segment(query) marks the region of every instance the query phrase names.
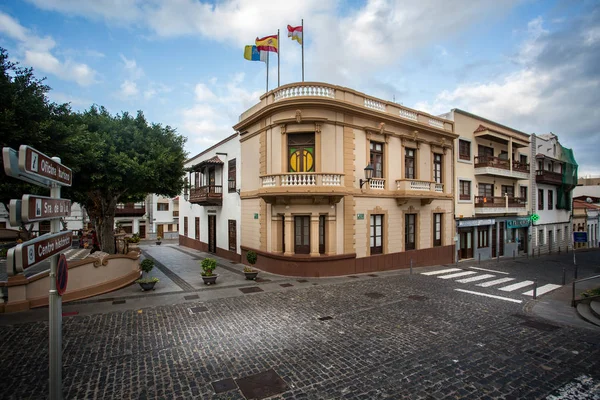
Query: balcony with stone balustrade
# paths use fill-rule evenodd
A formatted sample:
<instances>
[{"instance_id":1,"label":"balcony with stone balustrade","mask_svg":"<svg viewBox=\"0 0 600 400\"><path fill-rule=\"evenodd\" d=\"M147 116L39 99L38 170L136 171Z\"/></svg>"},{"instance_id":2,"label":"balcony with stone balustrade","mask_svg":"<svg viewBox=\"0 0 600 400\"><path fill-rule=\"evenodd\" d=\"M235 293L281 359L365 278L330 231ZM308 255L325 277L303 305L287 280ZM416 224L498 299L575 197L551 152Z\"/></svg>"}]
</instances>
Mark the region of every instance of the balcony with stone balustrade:
<instances>
[{"instance_id":1,"label":"balcony with stone balustrade","mask_svg":"<svg viewBox=\"0 0 600 400\"><path fill-rule=\"evenodd\" d=\"M452 192L447 192L444 184L431 181L408 179L402 179L400 180L396 180L396 198L399 205L405 204L408 200L415 199L420 199L423 205L428 204L437 199L452 199Z\"/></svg>"},{"instance_id":2,"label":"balcony with stone balustrade","mask_svg":"<svg viewBox=\"0 0 600 400\"><path fill-rule=\"evenodd\" d=\"M346 191L344 184L344 175L340 173L318 172L304 172L302 173L289 173L269 174L261 176L261 184L258 190L258 196L262 198L268 203L272 204L278 201L286 202L293 198L313 198L313 202L334 204L338 202L343 196Z\"/></svg>"}]
</instances>

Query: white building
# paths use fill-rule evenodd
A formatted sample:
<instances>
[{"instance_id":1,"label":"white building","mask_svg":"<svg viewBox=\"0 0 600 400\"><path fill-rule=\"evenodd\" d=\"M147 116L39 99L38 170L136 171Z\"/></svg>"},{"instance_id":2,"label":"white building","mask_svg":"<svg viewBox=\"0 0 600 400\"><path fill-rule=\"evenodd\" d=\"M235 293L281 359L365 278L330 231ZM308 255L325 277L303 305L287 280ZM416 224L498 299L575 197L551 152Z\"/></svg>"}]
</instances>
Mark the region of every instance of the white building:
<instances>
[{"instance_id":1,"label":"white building","mask_svg":"<svg viewBox=\"0 0 600 400\"><path fill-rule=\"evenodd\" d=\"M146 198L146 203L148 212L147 216L151 227L150 232L153 233L152 238L159 236L165 239L178 239L179 221L179 201L178 197L172 198L151 194Z\"/></svg>"},{"instance_id":2,"label":"white building","mask_svg":"<svg viewBox=\"0 0 600 400\"><path fill-rule=\"evenodd\" d=\"M560 144L557 136L551 133L542 135L531 134L531 156L536 172L532 175L530 185L532 189L530 193L532 213L538 215L539 219L533 222L532 233L532 242L535 252L545 253L563 251L571 244L571 225L572 191L577 182L577 169L570 149L565 148Z\"/></svg>"},{"instance_id":3,"label":"white building","mask_svg":"<svg viewBox=\"0 0 600 400\"><path fill-rule=\"evenodd\" d=\"M241 169L240 158L240 144L238 134L236 133L188 160L185 165L188 174L187 178L190 186L179 199L179 213L180 217L179 234L179 244L185 246L210 253L238 262L240 261L240 235L241 203L239 194Z\"/></svg>"}]
</instances>

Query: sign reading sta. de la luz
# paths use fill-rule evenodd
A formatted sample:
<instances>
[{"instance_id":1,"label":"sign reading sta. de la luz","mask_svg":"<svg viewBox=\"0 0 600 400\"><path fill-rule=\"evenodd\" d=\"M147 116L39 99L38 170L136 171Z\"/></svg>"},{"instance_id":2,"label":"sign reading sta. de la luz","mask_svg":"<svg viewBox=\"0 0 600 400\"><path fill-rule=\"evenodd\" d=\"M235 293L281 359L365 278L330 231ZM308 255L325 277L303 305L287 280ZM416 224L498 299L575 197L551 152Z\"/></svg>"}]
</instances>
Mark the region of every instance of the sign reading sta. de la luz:
<instances>
[{"instance_id":1,"label":"sign reading sta. de la luz","mask_svg":"<svg viewBox=\"0 0 600 400\"><path fill-rule=\"evenodd\" d=\"M15 272L19 273L62 251L71 247L72 235L72 231L65 231L53 234L46 234L39 237L18 245L8 251L7 258L7 266L14 265Z\"/></svg>"},{"instance_id":2,"label":"sign reading sta. de la luz","mask_svg":"<svg viewBox=\"0 0 600 400\"><path fill-rule=\"evenodd\" d=\"M71 210L71 201L68 199L57 199L49 197L30 195L25 195L22 197L21 210L21 218L23 222L30 222L42 220L53 219L70 216Z\"/></svg>"},{"instance_id":3,"label":"sign reading sta. de la luz","mask_svg":"<svg viewBox=\"0 0 600 400\"><path fill-rule=\"evenodd\" d=\"M65 186L72 186L72 170L38 151L26 145L21 145L19 149L19 169L29 174L38 175Z\"/></svg>"}]
</instances>

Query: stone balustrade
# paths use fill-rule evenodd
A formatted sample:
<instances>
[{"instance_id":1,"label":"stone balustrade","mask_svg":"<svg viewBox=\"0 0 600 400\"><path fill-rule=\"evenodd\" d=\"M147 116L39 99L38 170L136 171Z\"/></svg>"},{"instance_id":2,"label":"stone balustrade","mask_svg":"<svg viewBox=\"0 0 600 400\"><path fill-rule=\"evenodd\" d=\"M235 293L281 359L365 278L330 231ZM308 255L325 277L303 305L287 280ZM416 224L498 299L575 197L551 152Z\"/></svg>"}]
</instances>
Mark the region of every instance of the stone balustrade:
<instances>
[{"instance_id":1,"label":"stone balustrade","mask_svg":"<svg viewBox=\"0 0 600 400\"><path fill-rule=\"evenodd\" d=\"M287 187L310 186L342 186L343 182L343 174L329 173L284 173L280 174L274 174L266 175L261 177L263 188L272 187Z\"/></svg>"}]
</instances>

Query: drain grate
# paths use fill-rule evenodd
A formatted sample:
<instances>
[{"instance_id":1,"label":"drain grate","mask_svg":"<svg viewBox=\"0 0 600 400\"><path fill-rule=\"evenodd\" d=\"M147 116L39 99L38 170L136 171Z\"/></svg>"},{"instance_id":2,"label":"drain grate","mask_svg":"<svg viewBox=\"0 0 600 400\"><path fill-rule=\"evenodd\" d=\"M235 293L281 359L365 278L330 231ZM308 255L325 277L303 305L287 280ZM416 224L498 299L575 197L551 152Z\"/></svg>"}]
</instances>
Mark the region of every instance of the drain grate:
<instances>
[{"instance_id":1,"label":"drain grate","mask_svg":"<svg viewBox=\"0 0 600 400\"><path fill-rule=\"evenodd\" d=\"M412 300L421 301L427 300L428 298L428 297L420 295L409 295L408 298Z\"/></svg>"},{"instance_id":2,"label":"drain grate","mask_svg":"<svg viewBox=\"0 0 600 400\"><path fill-rule=\"evenodd\" d=\"M519 325L525 326L539 330L547 332L551 332L560 329L560 327L555 325L552 325L547 323L536 321L530 320L528 321L523 322Z\"/></svg>"},{"instance_id":3,"label":"drain grate","mask_svg":"<svg viewBox=\"0 0 600 400\"><path fill-rule=\"evenodd\" d=\"M334 318L331 316L326 316L322 317L316 318L321 321L326 321L331 320Z\"/></svg>"},{"instance_id":4,"label":"drain grate","mask_svg":"<svg viewBox=\"0 0 600 400\"><path fill-rule=\"evenodd\" d=\"M238 289L243 293L245 294L262 292L264 291L261 288L257 287L250 287L246 288L242 288Z\"/></svg>"},{"instance_id":5,"label":"drain grate","mask_svg":"<svg viewBox=\"0 0 600 400\"><path fill-rule=\"evenodd\" d=\"M378 275L376 274L369 274L366 276L373 277L378 277Z\"/></svg>"},{"instance_id":6,"label":"drain grate","mask_svg":"<svg viewBox=\"0 0 600 400\"><path fill-rule=\"evenodd\" d=\"M198 307L193 307L189 308L190 313L193 314L198 314L203 312L207 312L208 310L208 308L204 306L196 306Z\"/></svg>"},{"instance_id":7,"label":"drain grate","mask_svg":"<svg viewBox=\"0 0 600 400\"><path fill-rule=\"evenodd\" d=\"M285 288L289 287L293 287L293 284L287 283L283 283L285 284L280 284L280 286Z\"/></svg>"},{"instance_id":8,"label":"drain grate","mask_svg":"<svg viewBox=\"0 0 600 400\"><path fill-rule=\"evenodd\" d=\"M370 293L365 293L365 296L374 299L380 299L384 297L385 297L385 295L381 293L375 292L368 292Z\"/></svg>"},{"instance_id":9,"label":"drain grate","mask_svg":"<svg viewBox=\"0 0 600 400\"><path fill-rule=\"evenodd\" d=\"M272 369L263 372L242 378L236 380L237 385L246 399L254 399L261 400L284 392L288 390L288 387L285 381Z\"/></svg>"},{"instance_id":10,"label":"drain grate","mask_svg":"<svg viewBox=\"0 0 600 400\"><path fill-rule=\"evenodd\" d=\"M187 295L189 296L184 296L184 299L187 300L192 300L199 299L199 296L197 295Z\"/></svg>"},{"instance_id":11,"label":"drain grate","mask_svg":"<svg viewBox=\"0 0 600 400\"><path fill-rule=\"evenodd\" d=\"M297 280L297 282L301 283L305 283L309 281L305 279L299 279L301 280Z\"/></svg>"},{"instance_id":12,"label":"drain grate","mask_svg":"<svg viewBox=\"0 0 600 400\"><path fill-rule=\"evenodd\" d=\"M232 378L227 378L222 380L214 382L211 383L216 394L223 393L237 388L237 386L235 382Z\"/></svg>"},{"instance_id":13,"label":"drain grate","mask_svg":"<svg viewBox=\"0 0 600 400\"><path fill-rule=\"evenodd\" d=\"M124 304L126 303L126 300L116 300L112 302L113 305Z\"/></svg>"}]
</instances>

